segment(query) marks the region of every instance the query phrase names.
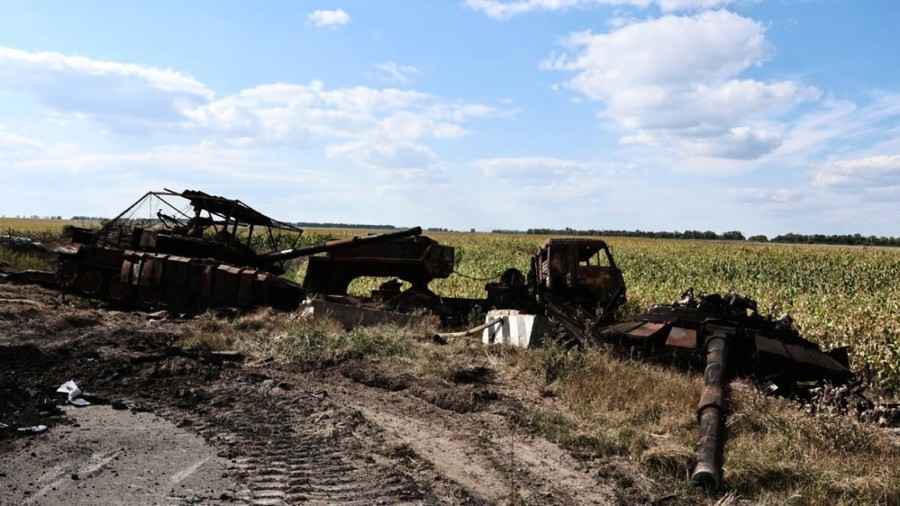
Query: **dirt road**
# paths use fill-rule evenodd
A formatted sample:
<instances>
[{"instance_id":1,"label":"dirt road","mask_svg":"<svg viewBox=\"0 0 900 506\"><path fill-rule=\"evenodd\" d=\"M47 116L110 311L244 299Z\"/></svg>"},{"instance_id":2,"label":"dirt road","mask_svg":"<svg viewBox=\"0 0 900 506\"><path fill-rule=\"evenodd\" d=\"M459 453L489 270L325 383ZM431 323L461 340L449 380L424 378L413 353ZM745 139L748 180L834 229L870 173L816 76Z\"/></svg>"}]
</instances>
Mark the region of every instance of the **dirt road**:
<instances>
[{"instance_id":1,"label":"dirt road","mask_svg":"<svg viewBox=\"0 0 900 506\"><path fill-rule=\"evenodd\" d=\"M0 504L629 504L654 502L650 494L624 493L617 478L598 472L550 441L526 432L515 421L527 399L516 398L516 387L509 378L475 378L448 386L405 376L393 377L376 364L356 363L312 371L270 362L235 361L209 353L187 351L175 345L190 323L137 313L125 313L94 307L88 302L37 288L0 284L0 421L10 427L0 430ZM91 407L55 409L62 399L54 390L71 378L93 395ZM43 434L25 435L12 429L39 424L50 426Z\"/></svg>"}]
</instances>

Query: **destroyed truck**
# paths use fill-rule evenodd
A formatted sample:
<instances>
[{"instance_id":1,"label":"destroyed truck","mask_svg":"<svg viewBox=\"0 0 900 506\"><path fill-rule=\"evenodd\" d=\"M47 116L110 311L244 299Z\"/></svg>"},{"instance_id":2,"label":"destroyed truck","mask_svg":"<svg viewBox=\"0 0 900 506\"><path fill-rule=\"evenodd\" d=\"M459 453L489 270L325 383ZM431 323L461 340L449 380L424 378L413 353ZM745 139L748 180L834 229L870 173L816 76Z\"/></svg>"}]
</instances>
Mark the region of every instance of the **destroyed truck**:
<instances>
[{"instance_id":1,"label":"destroyed truck","mask_svg":"<svg viewBox=\"0 0 900 506\"><path fill-rule=\"evenodd\" d=\"M626 290L622 271L617 267L607 244L599 239L565 238L547 240L532 258L528 279L536 302L542 305L549 316L563 326L573 344L585 345L588 338L598 326L613 322L616 310L626 302Z\"/></svg>"}]
</instances>

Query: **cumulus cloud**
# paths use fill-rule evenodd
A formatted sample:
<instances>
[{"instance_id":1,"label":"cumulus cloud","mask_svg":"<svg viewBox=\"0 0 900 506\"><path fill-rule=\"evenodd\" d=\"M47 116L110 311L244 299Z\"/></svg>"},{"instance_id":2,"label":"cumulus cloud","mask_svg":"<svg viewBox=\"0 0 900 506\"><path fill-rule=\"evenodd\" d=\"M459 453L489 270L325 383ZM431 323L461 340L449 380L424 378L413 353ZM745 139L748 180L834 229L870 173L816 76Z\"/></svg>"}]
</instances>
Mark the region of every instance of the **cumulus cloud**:
<instances>
[{"instance_id":1,"label":"cumulus cloud","mask_svg":"<svg viewBox=\"0 0 900 506\"><path fill-rule=\"evenodd\" d=\"M330 89L320 82L315 81L305 85L280 83L258 86L212 102L189 113L194 125L233 144L258 144L263 143L300 145L323 144L327 155L332 158L344 157L366 166L403 168L420 167L431 164L437 155L425 143L430 140L462 137L467 133L465 125L472 120L500 114L495 108L483 104L448 101L436 96L418 91L389 88L379 89L360 86Z\"/></svg>"},{"instance_id":2,"label":"cumulus cloud","mask_svg":"<svg viewBox=\"0 0 900 506\"><path fill-rule=\"evenodd\" d=\"M456 138L466 134L468 122L502 113L489 105L449 100L415 90L358 86L331 89L316 80L307 84L271 83L248 88L231 95L218 96L209 88L189 75L172 70L51 53L0 48L0 88L28 94L60 116L96 122L109 130L132 133L163 132L194 133L214 143L237 148L265 145L284 145L319 149L329 157L344 157L370 167L420 167L432 164L437 155L427 144L430 140ZM22 147L28 140L0 130L0 144ZM413 74L413 67L392 64L383 67L401 78Z\"/></svg>"},{"instance_id":3,"label":"cumulus cloud","mask_svg":"<svg viewBox=\"0 0 900 506\"><path fill-rule=\"evenodd\" d=\"M392 61L380 63L375 65L377 75L384 81L399 84L409 84L420 72L418 68L410 65L402 65Z\"/></svg>"},{"instance_id":4,"label":"cumulus cloud","mask_svg":"<svg viewBox=\"0 0 900 506\"><path fill-rule=\"evenodd\" d=\"M670 146L687 156L733 159L755 159L773 151L781 144L784 127L776 118L801 102L819 99L821 92L815 88L789 80L768 82L742 78L744 72L765 62L773 50L765 35L765 28L758 22L727 11L709 11L689 16L669 16L629 24L605 33L580 32L570 35L564 42L569 51L549 57L540 65L543 69L575 73L566 85L570 90L605 105L600 115L617 123L624 131L623 143Z\"/></svg>"},{"instance_id":5,"label":"cumulus cloud","mask_svg":"<svg viewBox=\"0 0 900 506\"><path fill-rule=\"evenodd\" d=\"M880 189L900 187L900 155L878 155L861 158L840 160L824 164L814 172L813 181L816 186L840 189Z\"/></svg>"},{"instance_id":6,"label":"cumulus cloud","mask_svg":"<svg viewBox=\"0 0 900 506\"><path fill-rule=\"evenodd\" d=\"M210 101L214 96L213 91L189 75L178 71L141 65L100 60L51 52L31 52L0 46L0 89L28 93L51 109L65 113L75 113L100 120L110 128L123 131L143 130L161 124L174 124L184 120L186 111Z\"/></svg>"},{"instance_id":7,"label":"cumulus cloud","mask_svg":"<svg viewBox=\"0 0 900 506\"><path fill-rule=\"evenodd\" d=\"M785 141L777 153L783 158L794 158L797 164L807 165L810 158L826 155L829 148L834 146L836 141L843 143L851 141L855 143L864 142L868 139L882 139L872 149L872 153L885 153L900 152L900 131L897 126L897 120L900 116L900 94L879 94L871 95L870 100L857 103L852 101L827 98L815 109L799 116L790 124Z\"/></svg>"},{"instance_id":8,"label":"cumulus cloud","mask_svg":"<svg viewBox=\"0 0 900 506\"><path fill-rule=\"evenodd\" d=\"M721 7L730 4L735 0L466 0L465 5L474 10L479 11L495 19L507 19L516 15L537 11L560 11L575 8L585 8L599 6L627 6L645 8L655 5L663 12L692 11Z\"/></svg>"},{"instance_id":9,"label":"cumulus cloud","mask_svg":"<svg viewBox=\"0 0 900 506\"><path fill-rule=\"evenodd\" d=\"M8 170L26 172L33 176L41 174L59 175L72 174L91 175L88 177L103 177L110 174L143 174L159 177L163 182L168 177L216 176L246 181L265 181L301 184L312 184L320 181L324 175L296 167L296 163L263 151L242 149L207 141L188 144L162 145L139 151L93 150L82 146L63 143L42 143L40 151L9 160L0 155L0 162L5 162Z\"/></svg>"},{"instance_id":10,"label":"cumulus cloud","mask_svg":"<svg viewBox=\"0 0 900 506\"><path fill-rule=\"evenodd\" d=\"M310 13L307 18L310 23L316 27L331 28L336 28L348 24L351 20L350 14L341 9L334 10L316 10Z\"/></svg>"},{"instance_id":11,"label":"cumulus cloud","mask_svg":"<svg viewBox=\"0 0 900 506\"><path fill-rule=\"evenodd\" d=\"M589 202L601 195L608 193L614 181L616 185L626 184L637 171L630 164L610 161L582 160L551 157L526 157L502 157L478 159L473 162L474 167L485 177L508 183L508 191L504 194L511 198L520 199L523 205L528 206L538 202L545 204L565 202L571 206L573 202L581 200Z\"/></svg>"}]
</instances>

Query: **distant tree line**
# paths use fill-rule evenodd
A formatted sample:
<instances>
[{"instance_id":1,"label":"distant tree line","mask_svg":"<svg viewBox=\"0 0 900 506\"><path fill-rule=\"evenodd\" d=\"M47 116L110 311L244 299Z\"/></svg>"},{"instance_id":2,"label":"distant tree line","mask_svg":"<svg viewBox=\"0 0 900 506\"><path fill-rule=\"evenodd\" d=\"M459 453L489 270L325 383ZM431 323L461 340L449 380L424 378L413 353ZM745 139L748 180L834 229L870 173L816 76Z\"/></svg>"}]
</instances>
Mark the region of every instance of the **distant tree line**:
<instances>
[{"instance_id":1,"label":"distant tree line","mask_svg":"<svg viewBox=\"0 0 900 506\"><path fill-rule=\"evenodd\" d=\"M859 234L845 235L828 235L818 234L808 235L789 233L773 237L769 242L784 243L817 244L863 245L870 246L885 246L900 247L900 237L863 236Z\"/></svg>"},{"instance_id":2,"label":"distant tree line","mask_svg":"<svg viewBox=\"0 0 900 506\"><path fill-rule=\"evenodd\" d=\"M22 215L17 215L15 216L0 216L0 218L30 219L37 220L35 219L50 220L63 220L62 216L50 216L28 215L30 216Z\"/></svg>"},{"instance_id":3,"label":"distant tree line","mask_svg":"<svg viewBox=\"0 0 900 506\"><path fill-rule=\"evenodd\" d=\"M719 234L711 231L686 230L681 232L629 230L578 230L569 228L561 229L538 228L523 230L493 230L494 233L540 235L598 236L617 237L639 237L669 239L688 239L734 241L768 242L777 243L806 244L864 245L869 246L887 246L900 247L900 237L864 236L860 234L840 235L810 234L812 235L790 233L779 235L771 239L764 235L753 235L747 238L739 231L730 231Z\"/></svg>"},{"instance_id":4,"label":"distant tree line","mask_svg":"<svg viewBox=\"0 0 900 506\"><path fill-rule=\"evenodd\" d=\"M711 231L688 230L681 232L652 231L632 230L578 230L570 228L562 229L536 228L523 231L513 230L493 230L494 233L540 235L599 236L638 237L673 239L731 240L742 241L746 239L740 231L729 231L721 234Z\"/></svg>"},{"instance_id":5,"label":"distant tree line","mask_svg":"<svg viewBox=\"0 0 900 506\"><path fill-rule=\"evenodd\" d=\"M392 230L398 228L392 225L355 224L319 222L297 222L293 224L299 227L324 228L370 229L383 229Z\"/></svg>"}]
</instances>

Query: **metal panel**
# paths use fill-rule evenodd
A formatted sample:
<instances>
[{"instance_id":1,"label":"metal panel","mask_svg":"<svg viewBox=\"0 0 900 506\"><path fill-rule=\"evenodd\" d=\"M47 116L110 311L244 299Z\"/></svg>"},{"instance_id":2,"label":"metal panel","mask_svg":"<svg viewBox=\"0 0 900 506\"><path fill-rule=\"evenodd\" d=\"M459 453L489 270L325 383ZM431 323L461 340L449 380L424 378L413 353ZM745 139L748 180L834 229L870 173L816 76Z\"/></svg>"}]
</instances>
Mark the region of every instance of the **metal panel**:
<instances>
[{"instance_id":1,"label":"metal panel","mask_svg":"<svg viewBox=\"0 0 900 506\"><path fill-rule=\"evenodd\" d=\"M665 342L666 346L689 349L696 349L697 343L697 330L680 327L672 327Z\"/></svg>"},{"instance_id":2,"label":"metal panel","mask_svg":"<svg viewBox=\"0 0 900 506\"><path fill-rule=\"evenodd\" d=\"M823 369L833 373L845 373L848 369L830 356L825 353L813 348L787 344L785 347L792 358L800 364Z\"/></svg>"},{"instance_id":3,"label":"metal panel","mask_svg":"<svg viewBox=\"0 0 900 506\"><path fill-rule=\"evenodd\" d=\"M654 336L661 332L668 324L666 323L655 323L647 322L625 334L628 336L638 338L649 338Z\"/></svg>"},{"instance_id":4,"label":"metal panel","mask_svg":"<svg viewBox=\"0 0 900 506\"><path fill-rule=\"evenodd\" d=\"M254 305L254 283L256 276L256 270L251 268L245 268L240 271L239 276L239 285L237 303L243 307L248 307Z\"/></svg>"}]
</instances>

